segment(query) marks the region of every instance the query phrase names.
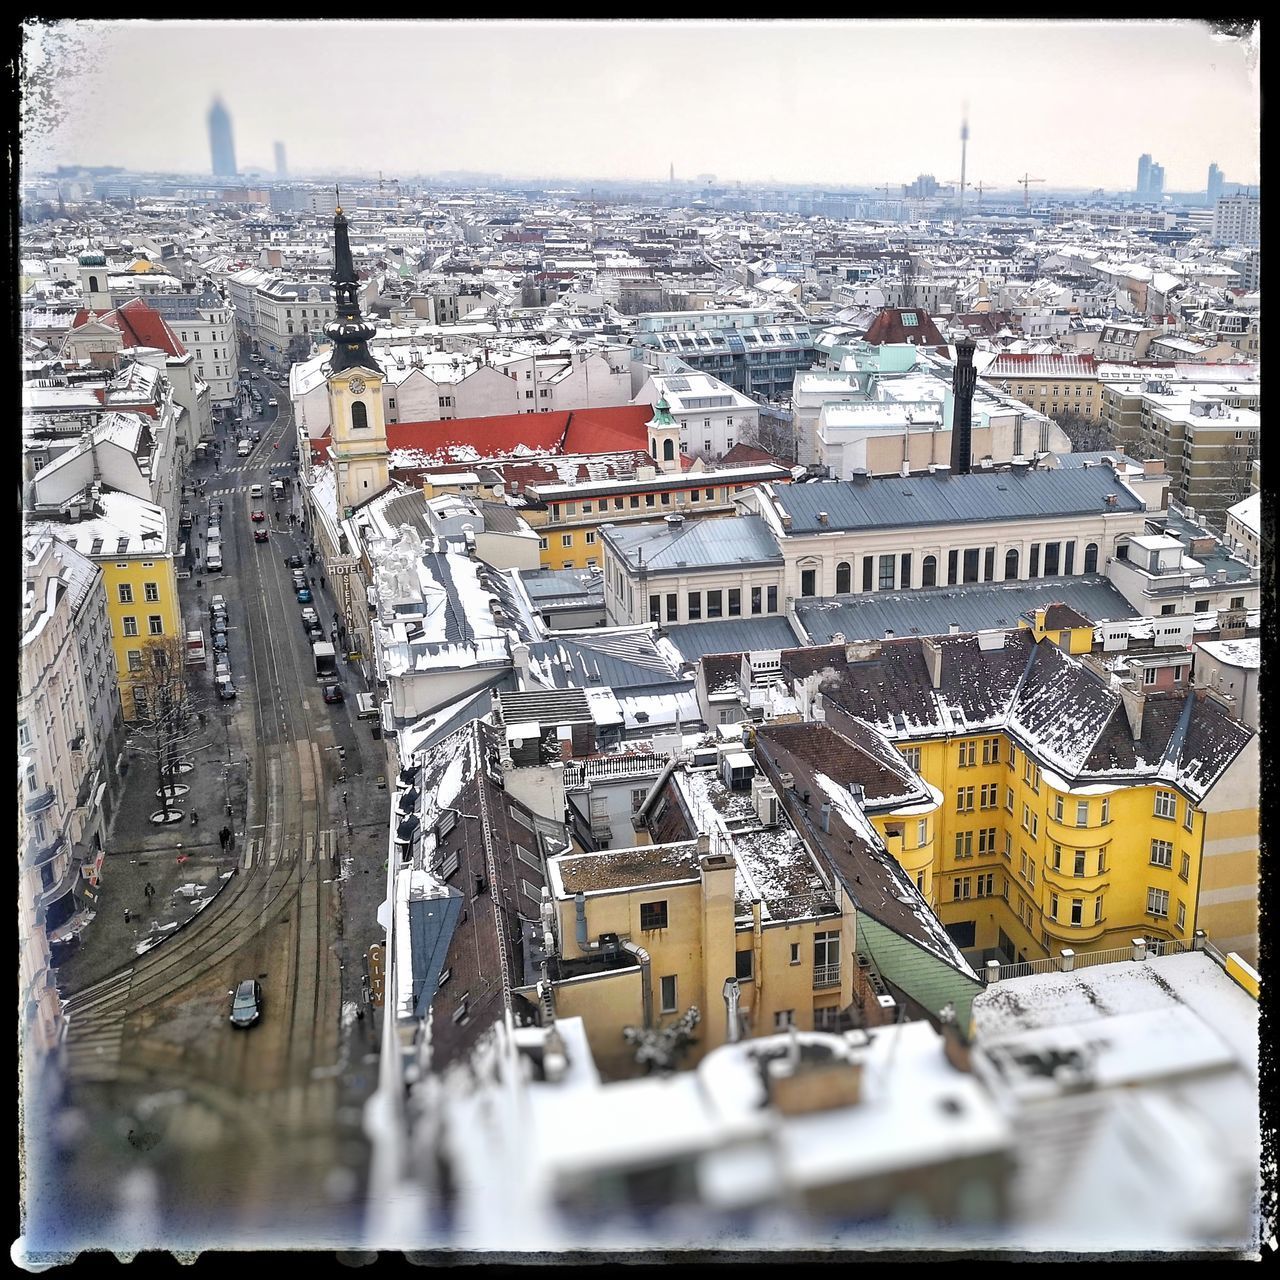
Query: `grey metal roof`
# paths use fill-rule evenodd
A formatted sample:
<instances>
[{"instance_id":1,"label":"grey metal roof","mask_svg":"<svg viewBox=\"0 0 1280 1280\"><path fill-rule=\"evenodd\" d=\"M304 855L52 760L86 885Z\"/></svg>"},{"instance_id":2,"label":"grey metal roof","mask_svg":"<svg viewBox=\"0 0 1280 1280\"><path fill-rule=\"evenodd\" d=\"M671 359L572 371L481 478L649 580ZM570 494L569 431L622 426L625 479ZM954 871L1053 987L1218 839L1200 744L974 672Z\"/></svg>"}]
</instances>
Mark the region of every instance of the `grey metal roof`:
<instances>
[{"instance_id":1,"label":"grey metal roof","mask_svg":"<svg viewBox=\"0 0 1280 1280\"><path fill-rule=\"evenodd\" d=\"M708 654L743 653L765 649L791 649L800 642L787 619L781 616L772 616L709 621L669 627L664 632L686 660L694 661Z\"/></svg>"},{"instance_id":2,"label":"grey metal roof","mask_svg":"<svg viewBox=\"0 0 1280 1280\"><path fill-rule=\"evenodd\" d=\"M604 596L603 574L599 569L576 570L542 570L520 572L521 581L535 607L542 608L557 604L603 605Z\"/></svg>"},{"instance_id":3,"label":"grey metal roof","mask_svg":"<svg viewBox=\"0 0 1280 1280\"><path fill-rule=\"evenodd\" d=\"M561 688L605 686L620 689L634 690L683 684L679 672L658 648L652 631L641 628L587 633L558 632L545 642L530 645L531 656L543 665Z\"/></svg>"},{"instance_id":4,"label":"grey metal roof","mask_svg":"<svg viewBox=\"0 0 1280 1280\"><path fill-rule=\"evenodd\" d=\"M796 601L797 618L813 644L829 644L838 632L848 640L880 640L888 629L897 637L947 634L953 622L965 633L996 627L1014 627L1022 613L1056 603L1066 604L1096 623L1139 617L1138 613L1104 575L1054 577L1023 582L997 582L891 592L875 592Z\"/></svg>"},{"instance_id":5,"label":"grey metal roof","mask_svg":"<svg viewBox=\"0 0 1280 1280\"><path fill-rule=\"evenodd\" d=\"M425 1017L439 986L439 978L462 906L463 894L450 888L449 896L409 901L409 924L415 1017Z\"/></svg>"},{"instance_id":6,"label":"grey metal roof","mask_svg":"<svg viewBox=\"0 0 1280 1280\"><path fill-rule=\"evenodd\" d=\"M483 518L485 532L502 533L511 533L518 532L523 522L518 512L504 503L473 499L473 503Z\"/></svg>"},{"instance_id":7,"label":"grey metal roof","mask_svg":"<svg viewBox=\"0 0 1280 1280\"><path fill-rule=\"evenodd\" d=\"M382 507L383 518L390 528L395 529L406 524L413 528L428 545L432 542L434 536L425 519L425 499L421 488L398 496L384 503Z\"/></svg>"},{"instance_id":8,"label":"grey metal roof","mask_svg":"<svg viewBox=\"0 0 1280 1280\"><path fill-rule=\"evenodd\" d=\"M1106 509L1105 497L1115 495L1114 511L1140 511L1143 504L1119 482L1109 467L1046 471L1008 471L951 476L921 475L864 480L764 486L782 511L792 516L792 534L947 524L1008 519L1040 520L1069 515L1092 514ZM819 524L818 512L827 512L828 524Z\"/></svg>"},{"instance_id":9,"label":"grey metal roof","mask_svg":"<svg viewBox=\"0 0 1280 1280\"><path fill-rule=\"evenodd\" d=\"M499 694L503 722L508 725L530 721L553 723L589 723L593 719L587 697L580 687L560 690L537 689Z\"/></svg>"},{"instance_id":10,"label":"grey metal roof","mask_svg":"<svg viewBox=\"0 0 1280 1280\"><path fill-rule=\"evenodd\" d=\"M1092 451L1055 454L1051 455L1053 465L1057 468L1066 470L1083 468L1086 463L1090 466L1106 466L1105 459L1112 458L1123 465L1138 466L1142 464L1117 450Z\"/></svg>"},{"instance_id":11,"label":"grey metal roof","mask_svg":"<svg viewBox=\"0 0 1280 1280\"><path fill-rule=\"evenodd\" d=\"M763 518L753 515L685 520L678 527L659 522L609 526L602 533L634 570L642 563L651 572L673 571L690 567L716 567L741 563L783 563L783 555Z\"/></svg>"}]
</instances>

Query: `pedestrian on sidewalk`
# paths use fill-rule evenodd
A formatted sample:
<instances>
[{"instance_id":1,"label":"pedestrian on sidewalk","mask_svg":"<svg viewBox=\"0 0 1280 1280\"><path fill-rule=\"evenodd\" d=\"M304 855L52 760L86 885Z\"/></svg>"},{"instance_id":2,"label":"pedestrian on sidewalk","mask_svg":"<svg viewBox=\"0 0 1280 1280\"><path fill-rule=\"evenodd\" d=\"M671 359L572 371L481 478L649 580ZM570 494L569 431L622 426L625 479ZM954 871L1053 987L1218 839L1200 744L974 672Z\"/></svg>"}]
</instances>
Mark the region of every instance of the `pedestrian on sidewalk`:
<instances>
[{"instance_id":1,"label":"pedestrian on sidewalk","mask_svg":"<svg viewBox=\"0 0 1280 1280\"><path fill-rule=\"evenodd\" d=\"M193 827L198 824L198 812L193 809L191 816L191 824Z\"/></svg>"},{"instance_id":2,"label":"pedestrian on sidewalk","mask_svg":"<svg viewBox=\"0 0 1280 1280\"><path fill-rule=\"evenodd\" d=\"M321 585L322 589L326 589L326 578L322 573L321 578Z\"/></svg>"},{"instance_id":3,"label":"pedestrian on sidewalk","mask_svg":"<svg viewBox=\"0 0 1280 1280\"><path fill-rule=\"evenodd\" d=\"M230 829L225 826L219 831L220 846L225 852L231 835Z\"/></svg>"}]
</instances>

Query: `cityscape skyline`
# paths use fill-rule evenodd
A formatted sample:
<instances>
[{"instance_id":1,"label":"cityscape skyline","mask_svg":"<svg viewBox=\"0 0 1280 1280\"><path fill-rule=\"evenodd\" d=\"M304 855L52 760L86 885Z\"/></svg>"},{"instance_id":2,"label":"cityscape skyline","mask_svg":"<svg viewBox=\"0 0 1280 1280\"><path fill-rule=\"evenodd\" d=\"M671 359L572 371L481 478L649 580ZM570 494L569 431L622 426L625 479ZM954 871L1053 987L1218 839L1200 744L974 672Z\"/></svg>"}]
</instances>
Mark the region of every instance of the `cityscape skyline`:
<instances>
[{"instance_id":1,"label":"cityscape skyline","mask_svg":"<svg viewBox=\"0 0 1280 1280\"><path fill-rule=\"evenodd\" d=\"M1023 169L1047 179L1047 188L1132 190L1133 159L1140 151L1166 156L1166 191L1203 191L1208 165L1217 164L1232 184L1259 182L1257 29L1242 39L1197 22L1044 23L1022 22L888 23L495 23L236 23L236 42L225 47L208 37L227 23L67 22L26 26L22 63L22 164L33 172L63 164L115 164L137 171L209 173L206 116L212 99L221 98L236 123L241 172L275 173L274 142L289 137L290 174L499 172L506 176L659 182L673 170L690 177L713 172L719 183L907 184L922 171L954 185L961 165L960 124L968 119L967 180L1012 199ZM306 68L332 59L335 41L353 62L377 61L380 84L371 108L381 127L316 131L311 125L327 94L328 81L286 72L292 91L282 102L266 96L244 53L248 35L264 60ZM803 97L772 72L779 62L802 57L820 37L826 63L858 65L858 102L844 145L825 119L849 118L839 78L813 84ZM159 71L148 80L164 109L144 131L109 90L154 38L184 70L180 79ZM975 57L1038 65L1035 94L1012 111L1006 88L995 93L963 72ZM654 72L674 36L714 35L706 74L686 84ZM1080 59L1089 59L1095 77L1141 89L1117 122L1113 105L1079 98ZM535 87L532 128L512 129L513 111L528 119L530 76L550 58L579 72ZM912 65L915 109L880 117L874 104L901 90L900 66ZM423 58L439 59L428 101L416 97ZM746 126L727 139L712 123L730 115ZM188 44L201 50L198 62L181 57ZM856 126L860 118L882 120L874 130ZM1176 100L1166 94L1171 80L1181 87ZM1246 126L1223 132L1223 118Z\"/></svg>"}]
</instances>

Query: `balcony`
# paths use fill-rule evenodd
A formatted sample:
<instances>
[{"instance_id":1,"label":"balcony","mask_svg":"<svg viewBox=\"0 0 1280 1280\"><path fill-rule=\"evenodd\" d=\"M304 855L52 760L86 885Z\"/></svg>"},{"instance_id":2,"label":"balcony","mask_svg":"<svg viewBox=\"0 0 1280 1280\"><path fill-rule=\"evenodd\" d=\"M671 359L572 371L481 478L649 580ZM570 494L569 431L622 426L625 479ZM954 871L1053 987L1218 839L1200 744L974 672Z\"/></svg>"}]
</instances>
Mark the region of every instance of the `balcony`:
<instances>
[{"instance_id":1,"label":"balcony","mask_svg":"<svg viewBox=\"0 0 1280 1280\"><path fill-rule=\"evenodd\" d=\"M1072 822L1057 819L1050 810L1046 815L1046 833L1049 839L1066 847L1081 848L1097 847L1110 841L1113 837L1112 828L1114 824L1111 820L1104 824L1091 824L1087 826L1077 826Z\"/></svg>"},{"instance_id":2,"label":"balcony","mask_svg":"<svg viewBox=\"0 0 1280 1280\"><path fill-rule=\"evenodd\" d=\"M1093 942L1107 932L1107 924L1105 919L1092 924L1073 925L1063 921L1057 921L1045 916L1042 920L1043 929L1052 937L1077 950L1080 945Z\"/></svg>"},{"instance_id":3,"label":"balcony","mask_svg":"<svg viewBox=\"0 0 1280 1280\"><path fill-rule=\"evenodd\" d=\"M43 844L38 844L34 837L29 838L26 844L25 859L26 866L30 868L39 867L55 858L64 848L62 833L58 832Z\"/></svg>"},{"instance_id":4,"label":"balcony","mask_svg":"<svg viewBox=\"0 0 1280 1280\"><path fill-rule=\"evenodd\" d=\"M54 788L50 785L41 791L30 797L24 803L24 813L28 815L38 814L45 811L54 803L55 797Z\"/></svg>"},{"instance_id":5,"label":"balcony","mask_svg":"<svg viewBox=\"0 0 1280 1280\"><path fill-rule=\"evenodd\" d=\"M1095 894L1106 890L1109 886L1110 870L1078 877L1068 871L1058 870L1046 865L1043 870L1044 881L1061 894L1072 896Z\"/></svg>"},{"instance_id":6,"label":"balcony","mask_svg":"<svg viewBox=\"0 0 1280 1280\"><path fill-rule=\"evenodd\" d=\"M840 986L840 966L838 962L834 964L814 965L813 986L814 990L833 988Z\"/></svg>"}]
</instances>

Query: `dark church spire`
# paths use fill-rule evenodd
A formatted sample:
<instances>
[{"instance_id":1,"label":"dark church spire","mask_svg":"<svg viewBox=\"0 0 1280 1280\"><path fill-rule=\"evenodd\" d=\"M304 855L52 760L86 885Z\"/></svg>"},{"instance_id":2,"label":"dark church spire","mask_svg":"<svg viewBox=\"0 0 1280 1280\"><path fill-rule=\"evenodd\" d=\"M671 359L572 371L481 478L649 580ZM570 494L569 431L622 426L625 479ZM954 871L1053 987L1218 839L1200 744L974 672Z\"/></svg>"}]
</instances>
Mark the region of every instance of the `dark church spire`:
<instances>
[{"instance_id":1,"label":"dark church spire","mask_svg":"<svg viewBox=\"0 0 1280 1280\"><path fill-rule=\"evenodd\" d=\"M381 368L370 353L367 344L374 335L376 327L361 316L358 298L358 277L350 249L347 220L341 206L336 205L334 221L335 243L332 281L336 316L323 329L334 346L329 368L331 374L344 369L360 367L381 372Z\"/></svg>"}]
</instances>

